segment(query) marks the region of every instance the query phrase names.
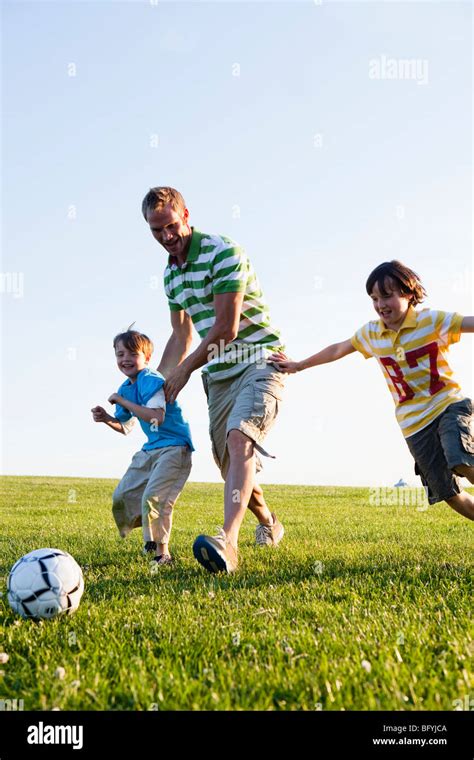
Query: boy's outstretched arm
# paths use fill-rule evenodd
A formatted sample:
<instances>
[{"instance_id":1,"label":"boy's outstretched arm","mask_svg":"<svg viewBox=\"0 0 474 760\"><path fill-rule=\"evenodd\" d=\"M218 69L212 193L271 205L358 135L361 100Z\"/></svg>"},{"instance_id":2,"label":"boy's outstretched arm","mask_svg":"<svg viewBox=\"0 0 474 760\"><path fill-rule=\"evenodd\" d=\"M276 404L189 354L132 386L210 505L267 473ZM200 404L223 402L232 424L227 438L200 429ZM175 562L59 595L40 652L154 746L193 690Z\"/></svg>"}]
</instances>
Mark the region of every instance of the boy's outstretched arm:
<instances>
[{"instance_id":1,"label":"boy's outstretched arm","mask_svg":"<svg viewBox=\"0 0 474 760\"><path fill-rule=\"evenodd\" d=\"M463 318L461 325L461 333L468 332L474 332L474 316L467 316Z\"/></svg>"},{"instance_id":2,"label":"boy's outstretched arm","mask_svg":"<svg viewBox=\"0 0 474 760\"><path fill-rule=\"evenodd\" d=\"M100 406L93 407L91 410L95 422L103 422L107 424L110 428L120 433L125 434L125 431L121 423L114 417L108 414L104 408Z\"/></svg>"},{"instance_id":3,"label":"boy's outstretched arm","mask_svg":"<svg viewBox=\"0 0 474 760\"><path fill-rule=\"evenodd\" d=\"M163 423L165 415L164 409L160 408L150 408L136 404L124 398L117 393L113 393L108 400L110 404L118 404L129 411L138 418L148 423L153 423L159 426Z\"/></svg>"},{"instance_id":4,"label":"boy's outstretched arm","mask_svg":"<svg viewBox=\"0 0 474 760\"><path fill-rule=\"evenodd\" d=\"M276 365L279 370L286 373L295 373L308 368L322 364L329 363L340 359L347 355L356 351L350 339L331 345L323 349L319 352L299 362L290 361L284 353L276 353L269 357L268 361Z\"/></svg>"}]
</instances>

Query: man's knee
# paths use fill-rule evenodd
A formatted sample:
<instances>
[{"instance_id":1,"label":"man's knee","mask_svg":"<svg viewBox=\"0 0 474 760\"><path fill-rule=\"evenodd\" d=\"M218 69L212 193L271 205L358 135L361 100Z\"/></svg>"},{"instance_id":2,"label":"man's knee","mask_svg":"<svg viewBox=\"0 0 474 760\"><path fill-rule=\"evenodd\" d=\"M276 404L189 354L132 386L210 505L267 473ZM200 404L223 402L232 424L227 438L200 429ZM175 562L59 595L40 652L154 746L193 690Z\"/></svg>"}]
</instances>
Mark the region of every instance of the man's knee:
<instances>
[{"instance_id":1,"label":"man's knee","mask_svg":"<svg viewBox=\"0 0 474 760\"><path fill-rule=\"evenodd\" d=\"M230 459L240 458L245 459L252 457L254 452L254 444L251 439L239 430L233 429L228 433L227 440L227 448Z\"/></svg>"}]
</instances>

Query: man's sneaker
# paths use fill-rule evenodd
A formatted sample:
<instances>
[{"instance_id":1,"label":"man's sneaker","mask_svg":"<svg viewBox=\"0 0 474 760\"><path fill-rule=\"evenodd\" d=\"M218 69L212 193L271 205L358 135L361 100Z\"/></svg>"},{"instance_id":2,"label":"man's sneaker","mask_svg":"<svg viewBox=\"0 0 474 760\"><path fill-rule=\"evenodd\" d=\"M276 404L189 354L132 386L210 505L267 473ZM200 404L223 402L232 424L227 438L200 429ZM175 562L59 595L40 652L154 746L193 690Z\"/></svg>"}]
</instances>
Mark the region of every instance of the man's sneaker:
<instances>
[{"instance_id":1,"label":"man's sneaker","mask_svg":"<svg viewBox=\"0 0 474 760\"><path fill-rule=\"evenodd\" d=\"M220 529L219 534L215 536L199 535L196 539L193 545L193 553L198 562L205 567L208 571L213 573L222 572L232 573L237 569L238 561L237 552L228 541L224 530Z\"/></svg>"},{"instance_id":2,"label":"man's sneaker","mask_svg":"<svg viewBox=\"0 0 474 760\"><path fill-rule=\"evenodd\" d=\"M157 547L157 546L156 542L152 541L147 541L144 545L143 550L143 554L146 555L155 554Z\"/></svg>"},{"instance_id":3,"label":"man's sneaker","mask_svg":"<svg viewBox=\"0 0 474 760\"><path fill-rule=\"evenodd\" d=\"M283 525L279 521L274 513L272 513L273 523L271 527L260 523L257 525L255 533L256 537L256 544L259 546L276 546L282 540L284 533Z\"/></svg>"}]
</instances>

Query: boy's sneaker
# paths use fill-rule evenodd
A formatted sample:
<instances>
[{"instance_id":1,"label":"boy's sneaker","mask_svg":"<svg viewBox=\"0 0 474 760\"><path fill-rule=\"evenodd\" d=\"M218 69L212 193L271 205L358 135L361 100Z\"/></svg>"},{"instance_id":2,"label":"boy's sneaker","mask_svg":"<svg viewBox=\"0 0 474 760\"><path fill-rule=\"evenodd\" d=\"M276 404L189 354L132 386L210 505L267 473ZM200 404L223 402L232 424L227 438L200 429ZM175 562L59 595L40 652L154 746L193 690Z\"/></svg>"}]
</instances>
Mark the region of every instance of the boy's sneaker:
<instances>
[{"instance_id":1,"label":"boy's sneaker","mask_svg":"<svg viewBox=\"0 0 474 760\"><path fill-rule=\"evenodd\" d=\"M147 541L144 545L143 549L143 553L144 555L155 554L157 547L157 546L156 542L152 541Z\"/></svg>"},{"instance_id":2,"label":"boy's sneaker","mask_svg":"<svg viewBox=\"0 0 474 760\"><path fill-rule=\"evenodd\" d=\"M237 551L228 541L224 530L220 529L219 534L215 536L199 535L196 539L193 545L193 553L198 562L210 572L214 573L221 572L233 573L237 568L238 564Z\"/></svg>"},{"instance_id":3,"label":"boy's sneaker","mask_svg":"<svg viewBox=\"0 0 474 760\"><path fill-rule=\"evenodd\" d=\"M276 546L282 540L284 533L283 525L279 521L274 513L272 513L273 523L271 527L263 524L258 524L255 531L256 543L259 546Z\"/></svg>"},{"instance_id":4,"label":"boy's sneaker","mask_svg":"<svg viewBox=\"0 0 474 760\"><path fill-rule=\"evenodd\" d=\"M169 555L160 555L154 557L153 560L156 564L160 566L167 565L172 565L173 563L173 558Z\"/></svg>"}]
</instances>

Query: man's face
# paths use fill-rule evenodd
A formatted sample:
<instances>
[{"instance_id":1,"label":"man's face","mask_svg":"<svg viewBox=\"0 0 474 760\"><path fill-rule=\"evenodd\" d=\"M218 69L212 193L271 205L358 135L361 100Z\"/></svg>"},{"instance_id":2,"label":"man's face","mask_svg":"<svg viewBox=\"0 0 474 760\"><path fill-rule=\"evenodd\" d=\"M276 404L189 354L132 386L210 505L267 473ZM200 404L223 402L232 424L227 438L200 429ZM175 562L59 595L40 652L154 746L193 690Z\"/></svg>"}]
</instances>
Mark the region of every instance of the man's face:
<instances>
[{"instance_id":1,"label":"man's face","mask_svg":"<svg viewBox=\"0 0 474 760\"><path fill-rule=\"evenodd\" d=\"M158 210L148 212L147 219L151 231L155 239L163 246L170 256L183 258L187 251L191 237L192 232L188 222L189 213L188 208L178 212L173 209L170 203Z\"/></svg>"}]
</instances>

